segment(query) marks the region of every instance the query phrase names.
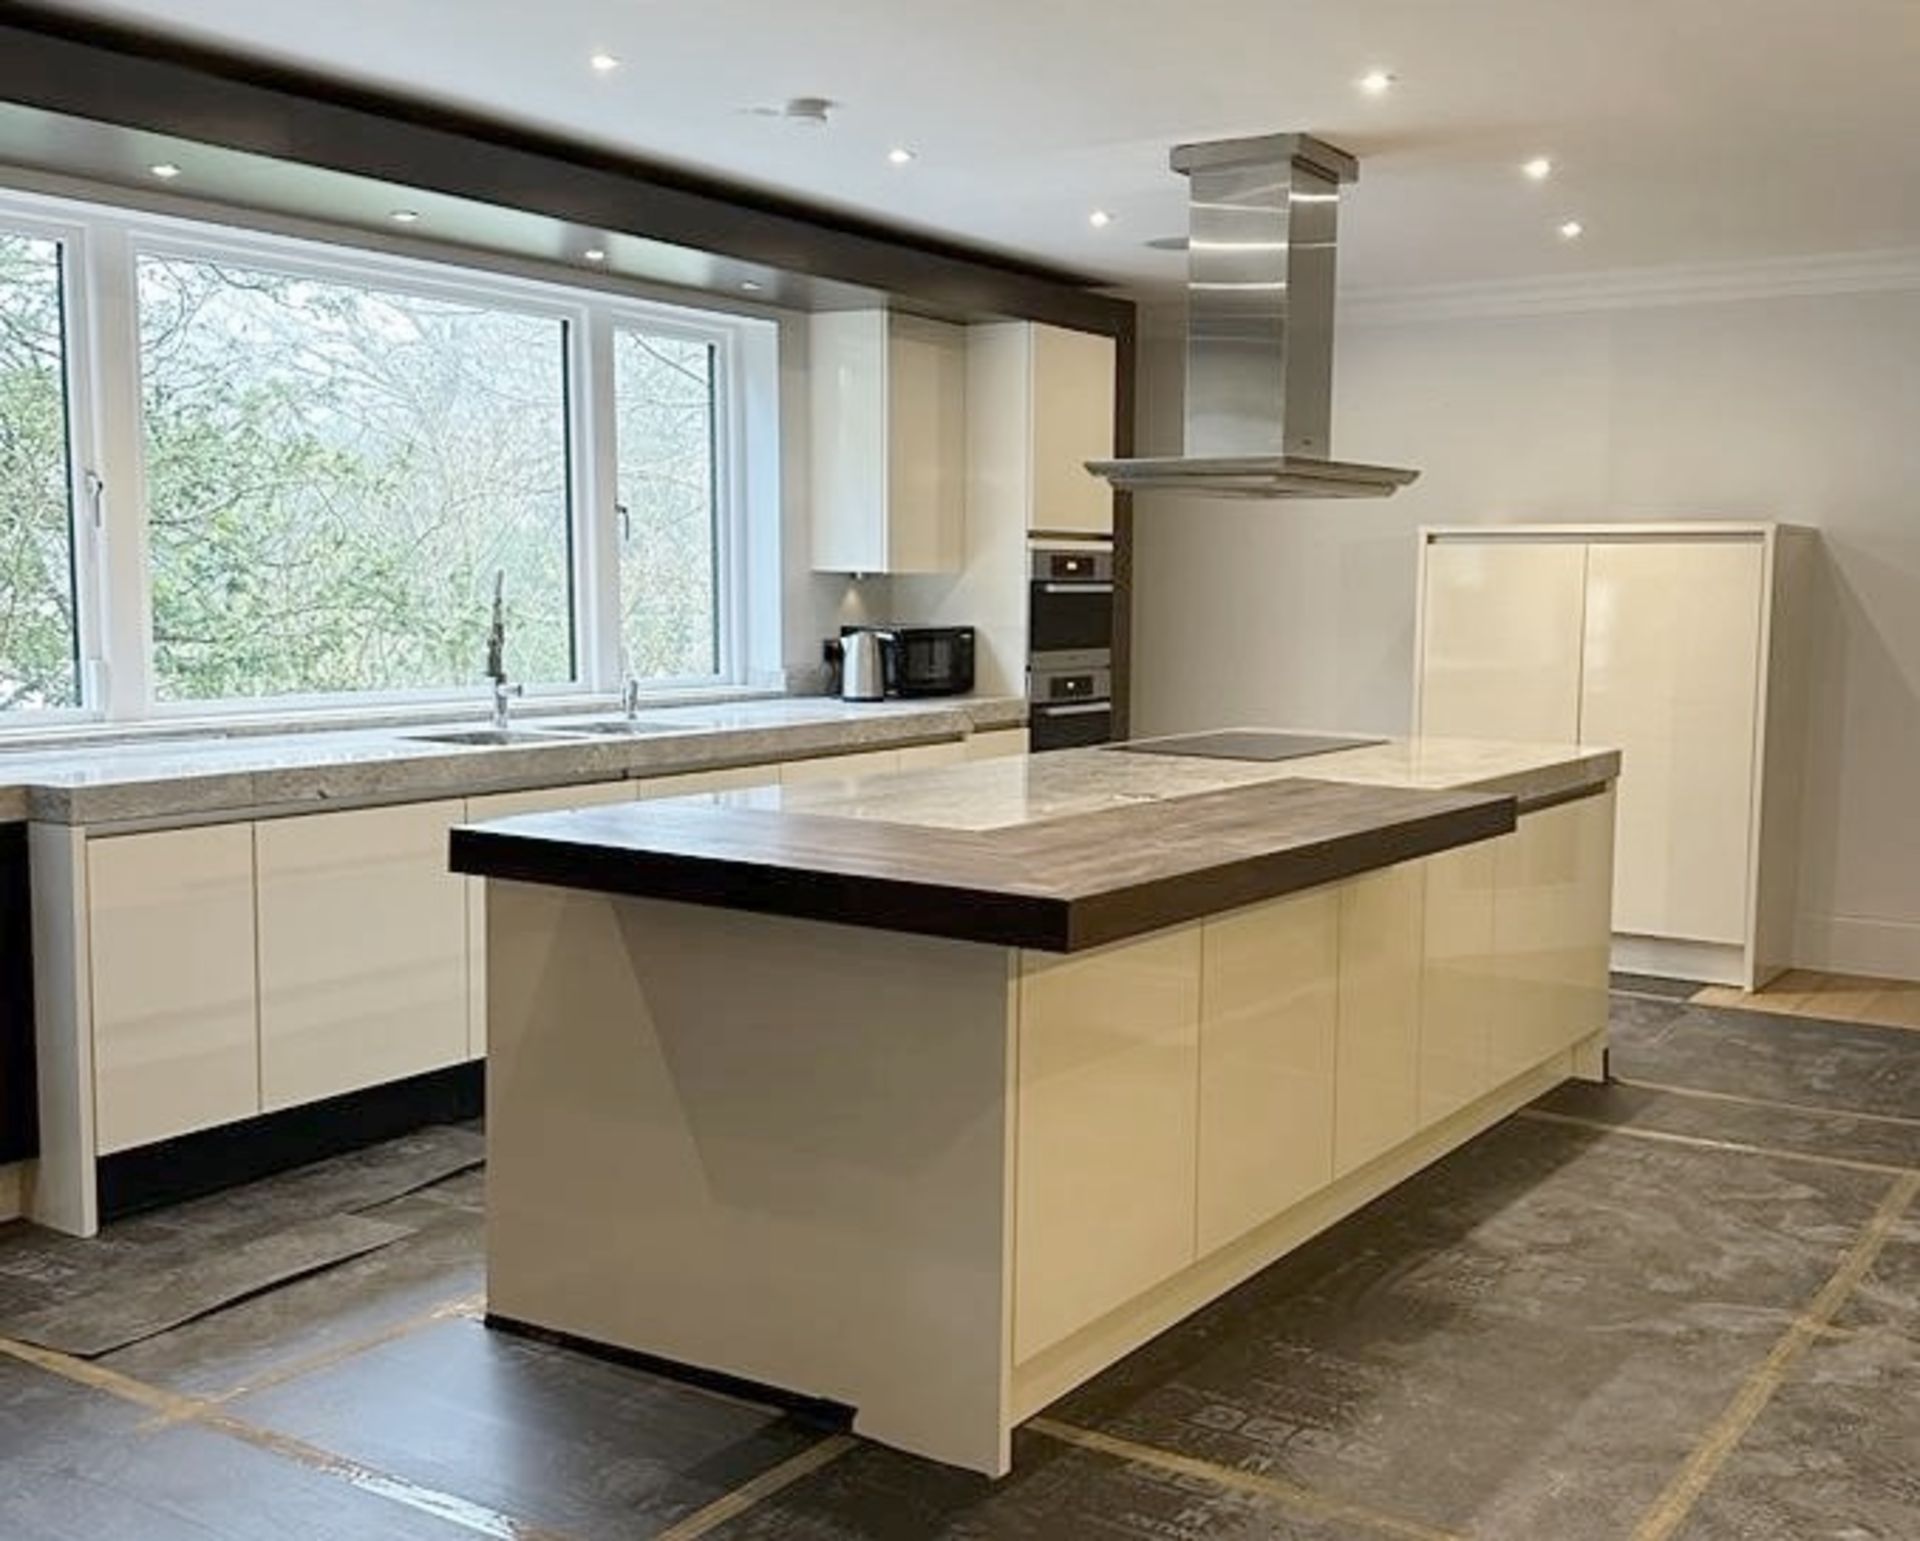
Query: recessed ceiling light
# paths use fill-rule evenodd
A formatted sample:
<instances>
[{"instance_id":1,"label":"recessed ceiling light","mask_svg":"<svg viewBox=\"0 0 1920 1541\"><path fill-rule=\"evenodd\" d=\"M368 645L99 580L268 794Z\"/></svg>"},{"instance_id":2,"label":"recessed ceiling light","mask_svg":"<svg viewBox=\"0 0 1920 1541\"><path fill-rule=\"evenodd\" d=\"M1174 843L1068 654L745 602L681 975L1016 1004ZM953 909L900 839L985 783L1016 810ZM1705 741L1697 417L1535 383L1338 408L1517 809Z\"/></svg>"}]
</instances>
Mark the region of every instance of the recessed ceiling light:
<instances>
[{"instance_id":1,"label":"recessed ceiling light","mask_svg":"<svg viewBox=\"0 0 1920 1541\"><path fill-rule=\"evenodd\" d=\"M583 260L592 263L602 263L606 261L607 253L601 248L589 248L582 253Z\"/></svg>"},{"instance_id":2,"label":"recessed ceiling light","mask_svg":"<svg viewBox=\"0 0 1920 1541\"><path fill-rule=\"evenodd\" d=\"M912 162L916 157L913 151L904 147L895 147L888 151L887 159L892 165L903 166Z\"/></svg>"},{"instance_id":3,"label":"recessed ceiling light","mask_svg":"<svg viewBox=\"0 0 1920 1541\"><path fill-rule=\"evenodd\" d=\"M743 292L752 293L757 293L761 291L763 286L760 282L753 280L742 280L738 286Z\"/></svg>"},{"instance_id":4,"label":"recessed ceiling light","mask_svg":"<svg viewBox=\"0 0 1920 1541\"><path fill-rule=\"evenodd\" d=\"M1102 209L1095 209L1088 215L1089 223L1095 228L1104 228L1112 223L1113 217L1109 212Z\"/></svg>"},{"instance_id":5,"label":"recessed ceiling light","mask_svg":"<svg viewBox=\"0 0 1920 1541\"><path fill-rule=\"evenodd\" d=\"M392 221L399 224L408 225L418 222L421 217L418 211L403 208L392 211L389 216Z\"/></svg>"},{"instance_id":6,"label":"recessed ceiling light","mask_svg":"<svg viewBox=\"0 0 1920 1541\"><path fill-rule=\"evenodd\" d=\"M1579 220L1568 220L1558 225L1558 234L1564 240L1571 241L1580 238L1584 232L1584 225Z\"/></svg>"},{"instance_id":7,"label":"recessed ceiling light","mask_svg":"<svg viewBox=\"0 0 1920 1541\"><path fill-rule=\"evenodd\" d=\"M1554 168L1552 160L1545 156L1537 156L1524 162L1521 169L1528 178L1537 181L1544 181L1552 175Z\"/></svg>"},{"instance_id":8,"label":"recessed ceiling light","mask_svg":"<svg viewBox=\"0 0 1920 1541\"><path fill-rule=\"evenodd\" d=\"M591 68L595 71L601 73L608 73L618 68L621 62L617 57L604 51L599 51L591 55L589 61Z\"/></svg>"},{"instance_id":9,"label":"recessed ceiling light","mask_svg":"<svg viewBox=\"0 0 1920 1541\"><path fill-rule=\"evenodd\" d=\"M171 180L181 175L181 168L172 163L163 162L153 165L149 168L151 175L162 180Z\"/></svg>"},{"instance_id":10,"label":"recessed ceiling light","mask_svg":"<svg viewBox=\"0 0 1920 1541\"><path fill-rule=\"evenodd\" d=\"M1360 90L1369 95L1383 95L1389 91L1396 82L1396 76L1385 69L1375 68L1362 75L1357 82Z\"/></svg>"}]
</instances>

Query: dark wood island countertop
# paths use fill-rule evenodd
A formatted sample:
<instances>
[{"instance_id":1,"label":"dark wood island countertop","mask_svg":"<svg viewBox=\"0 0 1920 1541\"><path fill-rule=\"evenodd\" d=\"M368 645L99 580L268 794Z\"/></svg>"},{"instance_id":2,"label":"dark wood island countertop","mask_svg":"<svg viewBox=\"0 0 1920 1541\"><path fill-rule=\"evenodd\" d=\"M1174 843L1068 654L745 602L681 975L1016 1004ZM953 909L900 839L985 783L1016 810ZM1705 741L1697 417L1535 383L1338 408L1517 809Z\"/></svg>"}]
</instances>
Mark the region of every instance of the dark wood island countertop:
<instances>
[{"instance_id":1,"label":"dark wood island countertop","mask_svg":"<svg viewBox=\"0 0 1920 1541\"><path fill-rule=\"evenodd\" d=\"M1115 769L1084 758L1102 750L1043 757L1053 765L1033 773L1026 762L992 762L838 783L838 795L794 788L730 801L696 797L530 815L453 831L452 868L473 875L1056 952L1085 950L1503 834L1515 827L1520 800L1512 791L1443 790L1211 766L1189 772L1195 790L1127 791L1120 781L1167 776L1164 766ZM1009 822L955 812L1018 775L1024 813ZM1049 778L1058 785L1052 803L1031 788ZM1090 780L1098 791L1071 796L1058 791Z\"/></svg>"}]
</instances>

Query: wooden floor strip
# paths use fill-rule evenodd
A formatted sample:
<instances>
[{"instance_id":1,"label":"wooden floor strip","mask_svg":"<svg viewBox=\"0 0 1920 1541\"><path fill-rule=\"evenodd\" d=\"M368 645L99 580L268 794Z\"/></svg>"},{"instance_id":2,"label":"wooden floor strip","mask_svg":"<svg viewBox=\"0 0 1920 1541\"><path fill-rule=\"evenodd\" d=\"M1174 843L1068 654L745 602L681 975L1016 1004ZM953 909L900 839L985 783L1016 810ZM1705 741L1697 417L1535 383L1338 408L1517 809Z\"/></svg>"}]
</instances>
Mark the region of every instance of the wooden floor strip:
<instances>
[{"instance_id":1,"label":"wooden floor strip","mask_svg":"<svg viewBox=\"0 0 1920 1541\"><path fill-rule=\"evenodd\" d=\"M1244 1471L1041 1416L1031 1420L1023 1427L1053 1440L1181 1477L1266 1499L1314 1518L1344 1522L1407 1541L1465 1541L1457 1534L1319 1492L1273 1477Z\"/></svg>"},{"instance_id":2,"label":"wooden floor strip","mask_svg":"<svg viewBox=\"0 0 1920 1541\"><path fill-rule=\"evenodd\" d=\"M1682 1134L1560 1113L1529 1107L1519 1111L1515 1116L1527 1120L1586 1129L1647 1141L1691 1148L1755 1155L1889 1176L1911 1175L1916 1169L1908 1167Z\"/></svg>"},{"instance_id":3,"label":"wooden floor strip","mask_svg":"<svg viewBox=\"0 0 1920 1541\"><path fill-rule=\"evenodd\" d=\"M1876 1113L1756 1097L1705 1089L1680 1086L1622 1076L1612 1076L1609 1081L1620 1086L1669 1094L1687 1098L1723 1102L1793 1113L1840 1118L1896 1127L1920 1128L1920 1118Z\"/></svg>"},{"instance_id":4,"label":"wooden floor strip","mask_svg":"<svg viewBox=\"0 0 1920 1541\"><path fill-rule=\"evenodd\" d=\"M159 1413L170 1421L212 1430L373 1495L495 1541L569 1541L561 1533L537 1526L460 1496L429 1488L326 1450L298 1438L245 1422L204 1399L167 1391L89 1361L8 1339L0 1339L0 1353L65 1379Z\"/></svg>"},{"instance_id":5,"label":"wooden floor strip","mask_svg":"<svg viewBox=\"0 0 1920 1541\"><path fill-rule=\"evenodd\" d=\"M1920 1174L1907 1174L1895 1182L1825 1285L1743 1385L1633 1531L1631 1541L1665 1541L1676 1534L1733 1451L1764 1410L1795 1363L1830 1326L1833 1318L1866 1276L1892 1233L1920 1193Z\"/></svg>"},{"instance_id":6,"label":"wooden floor strip","mask_svg":"<svg viewBox=\"0 0 1920 1541\"><path fill-rule=\"evenodd\" d=\"M837 1434L825 1438L752 1479L653 1537L651 1541L695 1541L840 1457L860 1443L853 1435Z\"/></svg>"}]
</instances>

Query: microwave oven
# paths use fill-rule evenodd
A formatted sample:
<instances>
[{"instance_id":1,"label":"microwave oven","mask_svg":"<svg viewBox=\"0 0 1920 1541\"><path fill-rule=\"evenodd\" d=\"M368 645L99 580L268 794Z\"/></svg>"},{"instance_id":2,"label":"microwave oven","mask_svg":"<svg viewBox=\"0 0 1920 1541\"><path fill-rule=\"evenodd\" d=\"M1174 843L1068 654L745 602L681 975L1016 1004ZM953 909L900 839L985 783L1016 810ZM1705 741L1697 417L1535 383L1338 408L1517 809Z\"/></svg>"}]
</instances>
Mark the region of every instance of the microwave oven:
<instances>
[{"instance_id":1,"label":"microwave oven","mask_svg":"<svg viewBox=\"0 0 1920 1541\"><path fill-rule=\"evenodd\" d=\"M967 626L848 626L842 627L842 636L867 629L881 634L885 694L904 698L966 695L973 690L975 679L975 628Z\"/></svg>"}]
</instances>

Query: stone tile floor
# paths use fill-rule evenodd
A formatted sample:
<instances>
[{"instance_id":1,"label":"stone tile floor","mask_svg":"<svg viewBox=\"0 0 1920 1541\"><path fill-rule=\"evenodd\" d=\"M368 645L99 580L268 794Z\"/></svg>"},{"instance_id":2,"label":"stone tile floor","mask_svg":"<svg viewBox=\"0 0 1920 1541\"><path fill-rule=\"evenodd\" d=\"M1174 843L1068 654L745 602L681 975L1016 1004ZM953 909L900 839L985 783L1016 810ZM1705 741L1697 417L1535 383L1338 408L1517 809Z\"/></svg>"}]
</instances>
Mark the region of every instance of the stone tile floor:
<instances>
[{"instance_id":1,"label":"stone tile floor","mask_svg":"<svg viewBox=\"0 0 1920 1541\"><path fill-rule=\"evenodd\" d=\"M1354 1541L1372 1537L1792 1541L1920 1536L1920 1033L1700 1006L1655 982L1628 980L1614 1002L1613 1084L1564 1086L1074 1392L1020 1432L1014 1474L996 1485L809 1426L781 1412L482 1327L482 1174L470 1172L365 1211L412 1227L405 1240L89 1362L0 1342L0 1541L320 1541L492 1537L504 1541L886 1541L1101 1538L1111 1541ZM101 1244L121 1268L144 1236L162 1249L218 1244L234 1227L308 1212L330 1177L313 1170L127 1226ZM46 1256L46 1238L0 1226L0 1281L11 1257Z\"/></svg>"}]
</instances>

